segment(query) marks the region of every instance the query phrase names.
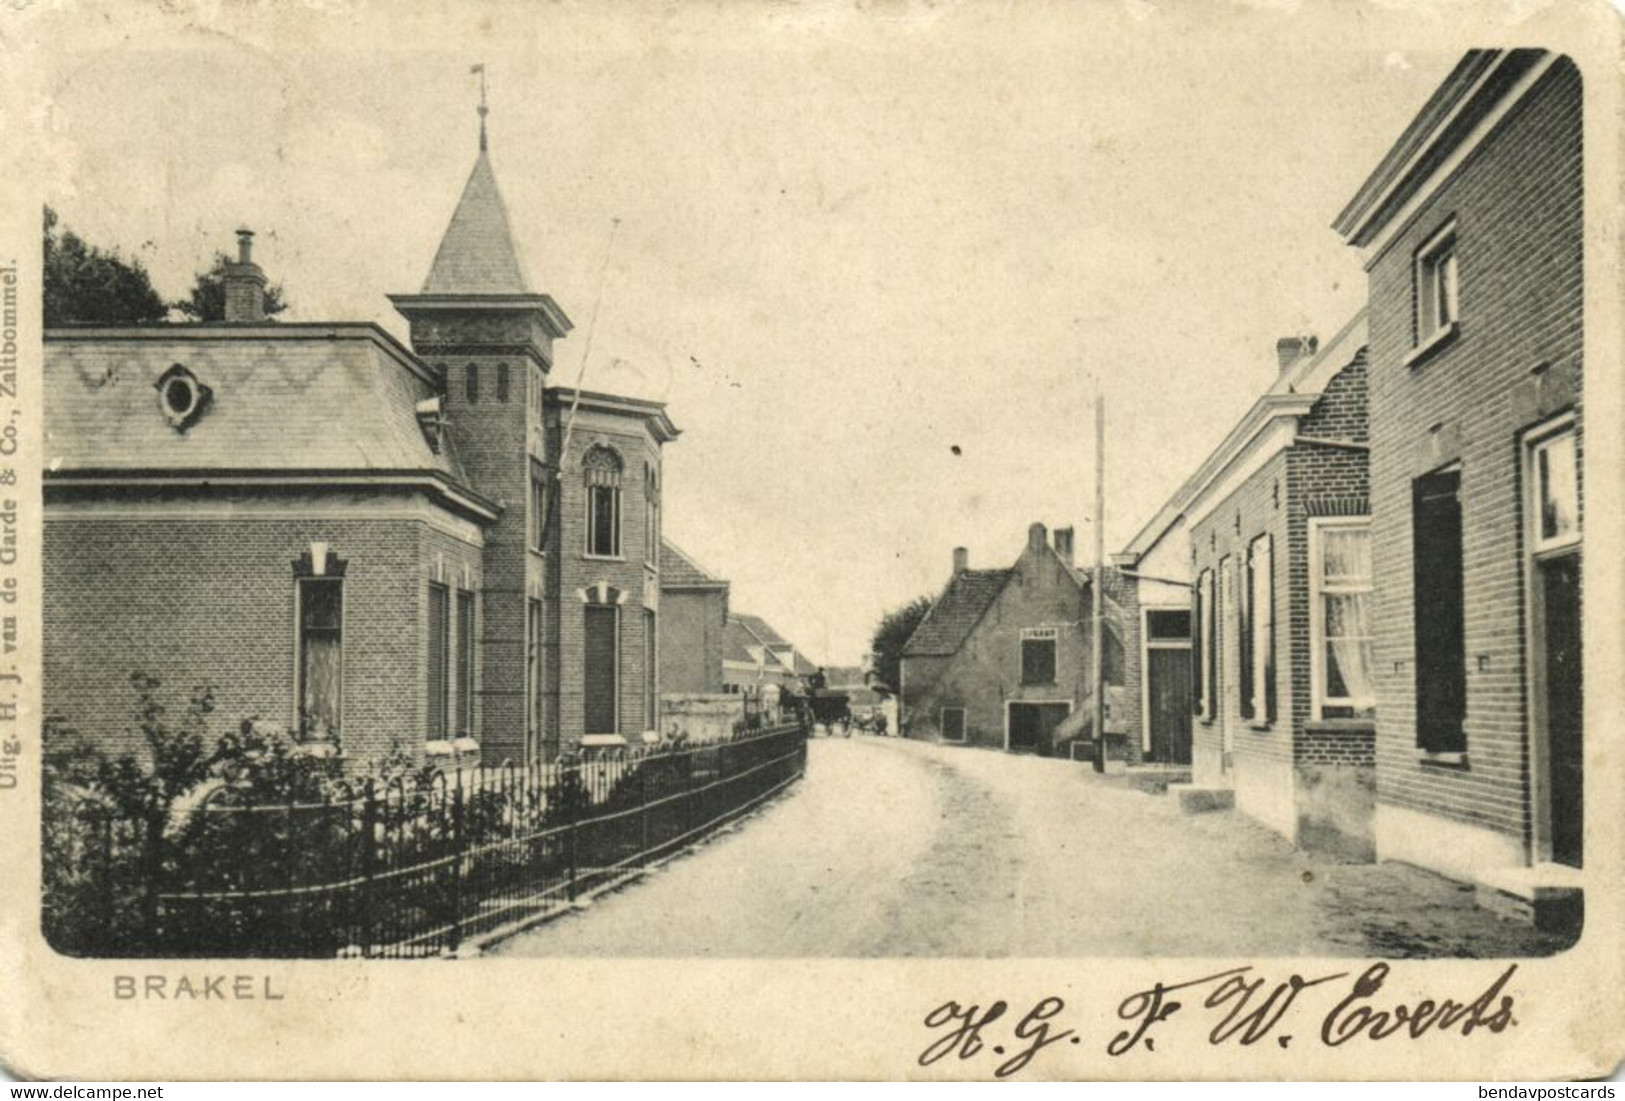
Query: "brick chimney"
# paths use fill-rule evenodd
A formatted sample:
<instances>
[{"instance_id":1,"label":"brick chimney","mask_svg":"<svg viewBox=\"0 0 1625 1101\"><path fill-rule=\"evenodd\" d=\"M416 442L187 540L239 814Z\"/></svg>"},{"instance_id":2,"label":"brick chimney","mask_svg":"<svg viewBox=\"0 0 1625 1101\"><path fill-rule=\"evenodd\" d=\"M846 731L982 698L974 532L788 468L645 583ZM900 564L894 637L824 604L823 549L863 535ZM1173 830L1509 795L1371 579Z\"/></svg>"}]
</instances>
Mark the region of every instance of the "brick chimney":
<instances>
[{"instance_id":1,"label":"brick chimney","mask_svg":"<svg viewBox=\"0 0 1625 1101\"><path fill-rule=\"evenodd\" d=\"M253 232L245 227L237 231L239 250L237 260L226 264L223 277L224 299L224 321L231 323L256 323L265 321L265 288L267 280L263 271L252 259Z\"/></svg>"},{"instance_id":2,"label":"brick chimney","mask_svg":"<svg viewBox=\"0 0 1625 1101\"><path fill-rule=\"evenodd\" d=\"M1068 566L1073 565L1075 550L1074 542L1075 530L1071 525L1063 528L1058 528L1053 531L1053 546L1057 553Z\"/></svg>"},{"instance_id":3,"label":"brick chimney","mask_svg":"<svg viewBox=\"0 0 1625 1101\"><path fill-rule=\"evenodd\" d=\"M1028 545L1030 549L1041 549L1047 544L1047 531L1045 525L1040 522L1034 522L1029 528Z\"/></svg>"},{"instance_id":4,"label":"brick chimney","mask_svg":"<svg viewBox=\"0 0 1625 1101\"><path fill-rule=\"evenodd\" d=\"M1280 372L1284 372L1305 357L1314 355L1318 348L1318 337L1312 335L1308 336L1281 337L1277 342L1277 354Z\"/></svg>"},{"instance_id":5,"label":"brick chimney","mask_svg":"<svg viewBox=\"0 0 1625 1101\"><path fill-rule=\"evenodd\" d=\"M968 549L964 547L955 547L952 552L953 574L957 575L967 571L969 567Z\"/></svg>"}]
</instances>

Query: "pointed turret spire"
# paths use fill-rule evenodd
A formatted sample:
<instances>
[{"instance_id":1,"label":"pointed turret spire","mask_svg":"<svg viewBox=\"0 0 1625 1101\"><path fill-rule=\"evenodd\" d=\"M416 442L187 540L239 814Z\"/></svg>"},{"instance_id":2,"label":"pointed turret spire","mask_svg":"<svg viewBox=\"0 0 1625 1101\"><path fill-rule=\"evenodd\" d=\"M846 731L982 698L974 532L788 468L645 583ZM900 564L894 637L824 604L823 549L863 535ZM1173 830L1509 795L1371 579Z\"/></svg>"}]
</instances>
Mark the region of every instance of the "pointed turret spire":
<instances>
[{"instance_id":1,"label":"pointed turret spire","mask_svg":"<svg viewBox=\"0 0 1625 1101\"><path fill-rule=\"evenodd\" d=\"M488 109L485 97L484 64L475 65L471 71L481 77L479 154L438 249L422 289L422 294L530 294L524 271L513 236L509 217L489 160L486 120Z\"/></svg>"}]
</instances>

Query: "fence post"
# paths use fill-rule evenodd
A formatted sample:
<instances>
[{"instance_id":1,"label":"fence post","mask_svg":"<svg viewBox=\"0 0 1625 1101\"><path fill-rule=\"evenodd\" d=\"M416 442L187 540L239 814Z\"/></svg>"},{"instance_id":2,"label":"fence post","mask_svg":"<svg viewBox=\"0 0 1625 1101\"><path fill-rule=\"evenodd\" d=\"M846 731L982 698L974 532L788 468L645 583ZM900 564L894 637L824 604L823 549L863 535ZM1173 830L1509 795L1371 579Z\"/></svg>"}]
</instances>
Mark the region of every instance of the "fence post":
<instances>
[{"instance_id":1,"label":"fence post","mask_svg":"<svg viewBox=\"0 0 1625 1101\"><path fill-rule=\"evenodd\" d=\"M377 811L375 785L370 777L365 783L362 796L362 881L360 895L361 900L357 932L363 958L371 957L376 950L374 881L377 858Z\"/></svg>"},{"instance_id":2,"label":"fence post","mask_svg":"<svg viewBox=\"0 0 1625 1101\"><path fill-rule=\"evenodd\" d=\"M640 826L641 840L639 848L640 860L645 859L649 848L649 834L647 780L650 769L649 764L649 755L646 753L638 768L638 793L640 808Z\"/></svg>"},{"instance_id":3,"label":"fence post","mask_svg":"<svg viewBox=\"0 0 1625 1101\"><path fill-rule=\"evenodd\" d=\"M577 896L578 859L577 844L578 821L581 816L582 805L567 807L568 823L566 833L567 857L567 899L573 903ZM565 773L571 768L575 768L575 776L585 801L590 804L590 796L585 793L585 781L579 763L566 766ZM571 790L564 787L561 778L561 790Z\"/></svg>"},{"instance_id":4,"label":"fence post","mask_svg":"<svg viewBox=\"0 0 1625 1101\"><path fill-rule=\"evenodd\" d=\"M461 929L463 918L463 897L464 855L466 846L462 770L458 769L454 774L453 807L452 918L450 932L450 948L453 953L460 947Z\"/></svg>"}]
</instances>

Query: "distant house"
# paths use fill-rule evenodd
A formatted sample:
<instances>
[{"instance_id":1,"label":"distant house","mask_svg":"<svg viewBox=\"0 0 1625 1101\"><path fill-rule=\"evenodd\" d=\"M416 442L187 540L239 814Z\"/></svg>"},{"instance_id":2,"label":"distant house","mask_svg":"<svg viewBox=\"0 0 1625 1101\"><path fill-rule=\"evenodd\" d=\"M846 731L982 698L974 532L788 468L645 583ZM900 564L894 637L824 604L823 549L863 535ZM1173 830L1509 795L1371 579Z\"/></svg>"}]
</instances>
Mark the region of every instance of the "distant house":
<instances>
[{"instance_id":1,"label":"distant house","mask_svg":"<svg viewBox=\"0 0 1625 1101\"><path fill-rule=\"evenodd\" d=\"M730 614L724 639L723 672L724 691L749 696L759 696L763 688L769 686L779 689L794 688L798 683L795 648L759 617L741 614Z\"/></svg>"},{"instance_id":2,"label":"distant house","mask_svg":"<svg viewBox=\"0 0 1625 1101\"><path fill-rule=\"evenodd\" d=\"M729 614L729 582L715 577L667 539L662 541L660 556L659 670L663 695L723 693L725 684L723 665Z\"/></svg>"},{"instance_id":3,"label":"distant house","mask_svg":"<svg viewBox=\"0 0 1625 1101\"><path fill-rule=\"evenodd\" d=\"M1571 60L1540 49L1469 50L1337 218L1336 227L1362 254L1370 277L1371 554L1376 582L1366 623L1376 660L1365 688L1378 713L1376 844L1378 854L1478 881L1481 899L1507 901L1514 913L1575 904L1582 885L1585 759L1582 729L1582 557L1585 484L1583 323L1584 269L1615 259L1605 245L1588 258L1583 207L1582 75Z\"/></svg>"},{"instance_id":4,"label":"distant house","mask_svg":"<svg viewBox=\"0 0 1625 1101\"><path fill-rule=\"evenodd\" d=\"M1374 705L1369 624L1370 574L1366 322L1363 310L1322 348L1312 336L1278 341L1278 376L1176 495L1191 554L1194 744L1194 784L1223 792L1238 808L1301 846L1369 859L1374 788Z\"/></svg>"},{"instance_id":5,"label":"distant house","mask_svg":"<svg viewBox=\"0 0 1625 1101\"><path fill-rule=\"evenodd\" d=\"M1073 565L1073 529L1057 529L1052 544L1042 523L1030 526L1027 545L1012 567L971 570L966 548L954 549L952 577L903 648L901 664L902 733L913 738L1046 754L1066 753L1066 741L1083 733L1072 717L1092 707L1090 634L1091 595L1089 575ZM1107 617L1106 678L1109 684L1122 682L1121 627L1111 620L1122 611L1115 605Z\"/></svg>"}]
</instances>

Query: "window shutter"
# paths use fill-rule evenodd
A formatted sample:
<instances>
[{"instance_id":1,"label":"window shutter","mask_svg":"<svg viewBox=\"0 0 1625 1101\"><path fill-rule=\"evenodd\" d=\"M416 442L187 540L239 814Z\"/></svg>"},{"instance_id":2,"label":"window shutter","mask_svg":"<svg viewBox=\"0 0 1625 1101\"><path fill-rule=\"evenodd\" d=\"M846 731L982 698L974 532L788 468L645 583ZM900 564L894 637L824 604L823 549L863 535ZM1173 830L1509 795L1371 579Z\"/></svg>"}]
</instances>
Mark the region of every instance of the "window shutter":
<instances>
[{"instance_id":1,"label":"window shutter","mask_svg":"<svg viewBox=\"0 0 1625 1101\"><path fill-rule=\"evenodd\" d=\"M1272 722L1277 718L1277 693L1275 663L1276 658L1273 580L1273 535L1266 535L1262 543L1264 580L1263 589L1264 598L1263 621L1265 626L1264 677L1264 699L1263 704L1266 720Z\"/></svg>"},{"instance_id":2,"label":"window shutter","mask_svg":"<svg viewBox=\"0 0 1625 1101\"><path fill-rule=\"evenodd\" d=\"M1247 554L1241 561L1241 591L1237 602L1239 675L1238 680L1241 718L1249 720L1255 718L1255 653L1254 620L1257 612L1254 606L1255 582L1255 544L1248 548Z\"/></svg>"}]
</instances>

